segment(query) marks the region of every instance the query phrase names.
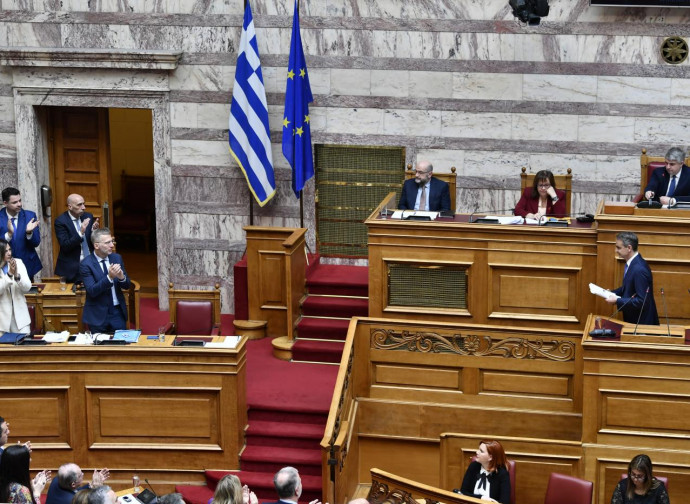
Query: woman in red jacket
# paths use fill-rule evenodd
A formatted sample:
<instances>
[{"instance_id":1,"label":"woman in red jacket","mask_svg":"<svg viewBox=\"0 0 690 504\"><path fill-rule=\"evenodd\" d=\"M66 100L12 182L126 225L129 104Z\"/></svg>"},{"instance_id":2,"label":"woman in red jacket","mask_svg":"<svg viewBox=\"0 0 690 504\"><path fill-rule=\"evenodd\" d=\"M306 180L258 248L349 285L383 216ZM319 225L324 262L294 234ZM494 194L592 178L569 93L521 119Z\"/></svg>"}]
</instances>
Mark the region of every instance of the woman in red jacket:
<instances>
[{"instance_id":1,"label":"woman in red jacket","mask_svg":"<svg viewBox=\"0 0 690 504\"><path fill-rule=\"evenodd\" d=\"M526 188L515 208L514 214L520 216L531 219L539 219L545 215L562 216L566 216L565 199L565 192L556 188L554 177L552 172L548 170L541 170L534 176L533 188Z\"/></svg>"}]
</instances>

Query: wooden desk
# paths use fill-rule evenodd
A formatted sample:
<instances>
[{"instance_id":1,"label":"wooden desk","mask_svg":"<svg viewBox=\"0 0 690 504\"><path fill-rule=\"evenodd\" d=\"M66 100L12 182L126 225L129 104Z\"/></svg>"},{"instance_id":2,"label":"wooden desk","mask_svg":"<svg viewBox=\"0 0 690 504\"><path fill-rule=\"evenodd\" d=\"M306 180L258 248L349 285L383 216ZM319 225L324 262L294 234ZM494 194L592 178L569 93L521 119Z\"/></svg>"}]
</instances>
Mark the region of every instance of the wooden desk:
<instances>
[{"instance_id":1,"label":"wooden desk","mask_svg":"<svg viewBox=\"0 0 690 504\"><path fill-rule=\"evenodd\" d=\"M0 388L0 412L12 425L10 442L32 440L32 467L55 470L64 462L75 462L86 472L96 468L109 467L114 488L130 487L133 472L137 471L143 481L146 476L156 488L171 490L173 483L203 483L206 468L239 469L239 452L244 443L243 433L247 423L245 376L246 368L246 337L233 349L215 349L199 347L172 347L172 337L166 338L165 343L149 340L142 334L139 344L123 346L77 346L68 344L40 346L0 346L0 356L3 378Z\"/></svg>"}]
</instances>

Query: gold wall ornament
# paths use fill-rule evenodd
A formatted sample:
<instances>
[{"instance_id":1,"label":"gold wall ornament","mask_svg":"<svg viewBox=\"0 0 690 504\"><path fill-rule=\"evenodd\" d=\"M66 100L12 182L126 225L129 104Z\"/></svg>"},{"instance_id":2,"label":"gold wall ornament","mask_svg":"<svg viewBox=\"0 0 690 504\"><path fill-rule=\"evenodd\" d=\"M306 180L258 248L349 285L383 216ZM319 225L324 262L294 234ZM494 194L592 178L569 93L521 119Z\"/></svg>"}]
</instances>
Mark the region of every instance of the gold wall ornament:
<instances>
[{"instance_id":1,"label":"gold wall ornament","mask_svg":"<svg viewBox=\"0 0 690 504\"><path fill-rule=\"evenodd\" d=\"M688 56L688 43L684 38L677 36L665 38L661 46L661 56L664 61L670 64L679 64L685 61Z\"/></svg>"},{"instance_id":2,"label":"gold wall ornament","mask_svg":"<svg viewBox=\"0 0 690 504\"><path fill-rule=\"evenodd\" d=\"M386 329L371 329L371 348L383 350L403 350L412 352L433 353L451 353L470 356L498 356L506 358L523 359L543 359L564 362L574 360L575 356L575 345L572 341L544 340L529 340L525 338L513 337L494 341L491 336L470 334L466 335L457 334L450 336L446 336L430 332L420 332L398 331Z\"/></svg>"}]
</instances>

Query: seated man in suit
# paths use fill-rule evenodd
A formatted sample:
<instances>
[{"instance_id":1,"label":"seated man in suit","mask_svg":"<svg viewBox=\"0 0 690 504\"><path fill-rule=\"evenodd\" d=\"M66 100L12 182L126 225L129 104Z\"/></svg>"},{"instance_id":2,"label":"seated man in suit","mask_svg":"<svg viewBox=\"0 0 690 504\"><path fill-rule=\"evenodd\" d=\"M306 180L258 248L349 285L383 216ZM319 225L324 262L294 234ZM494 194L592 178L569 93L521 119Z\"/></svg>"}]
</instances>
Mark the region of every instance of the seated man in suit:
<instances>
[{"instance_id":1,"label":"seated man in suit","mask_svg":"<svg viewBox=\"0 0 690 504\"><path fill-rule=\"evenodd\" d=\"M130 280L127 276L121 255L113 252L115 242L108 228L99 228L93 232L91 237L95 252L84 258L80 265L80 273L86 292L82 321L88 325L91 333L112 333L117 330L123 330L127 328L127 308L122 290L130 287Z\"/></svg>"},{"instance_id":2,"label":"seated man in suit","mask_svg":"<svg viewBox=\"0 0 690 504\"><path fill-rule=\"evenodd\" d=\"M639 323L649 325L659 325L658 315L654 298L653 280L651 271L647 263L638 252L638 238L633 232L620 232L616 237L616 253L626 261L623 279L623 285L617 289L613 290L613 294L607 298L606 302L616 305L618 309L622 311L624 321L633 324Z\"/></svg>"},{"instance_id":3,"label":"seated man in suit","mask_svg":"<svg viewBox=\"0 0 690 504\"><path fill-rule=\"evenodd\" d=\"M446 211L450 211L450 196L449 185L445 182L439 179L433 178L433 165L428 161L419 161L416 166L414 179L408 179L403 185L401 196L399 202L398 208L402 210L413 210Z\"/></svg>"},{"instance_id":4,"label":"seated man in suit","mask_svg":"<svg viewBox=\"0 0 690 504\"><path fill-rule=\"evenodd\" d=\"M105 469L94 471L90 485L83 482L84 475L80 467L73 463L67 463L59 467L57 477L53 479L49 487L47 494L46 504L71 504L74 495L80 490L90 488L100 487L109 476L109 470Z\"/></svg>"},{"instance_id":5,"label":"seated man in suit","mask_svg":"<svg viewBox=\"0 0 690 504\"><path fill-rule=\"evenodd\" d=\"M296 468L287 466L281 469L274 475L274 486L278 494L279 500L271 504L294 504L298 503L303 490L300 476ZM322 504L317 500L313 500L308 504Z\"/></svg>"},{"instance_id":6,"label":"seated man in suit","mask_svg":"<svg viewBox=\"0 0 690 504\"><path fill-rule=\"evenodd\" d=\"M79 268L80 261L90 254L93 249L91 242L91 233L99 227L98 219L94 219L92 214L85 211L85 201L83 197L77 194L70 194L67 199L68 210L63 213L56 218L54 224L55 235L59 244L59 252L54 273L59 276L64 276L69 283L80 281Z\"/></svg>"},{"instance_id":7,"label":"seated man in suit","mask_svg":"<svg viewBox=\"0 0 690 504\"><path fill-rule=\"evenodd\" d=\"M20 191L13 187L7 187L2 192L2 198L4 207L0 212L0 238L4 239L10 244L15 258L21 259L25 266L30 280L33 281L34 275L42 269L42 264L36 250L40 243L40 232L38 228L39 222L34 212L23 209Z\"/></svg>"},{"instance_id":8,"label":"seated man in suit","mask_svg":"<svg viewBox=\"0 0 690 504\"><path fill-rule=\"evenodd\" d=\"M663 205L673 206L679 201L684 202L690 201L690 168L683 164L686 156L685 153L681 148L673 147L666 154L665 158L666 168L662 167L655 169L645 189L644 193L645 199L658 201Z\"/></svg>"}]
</instances>

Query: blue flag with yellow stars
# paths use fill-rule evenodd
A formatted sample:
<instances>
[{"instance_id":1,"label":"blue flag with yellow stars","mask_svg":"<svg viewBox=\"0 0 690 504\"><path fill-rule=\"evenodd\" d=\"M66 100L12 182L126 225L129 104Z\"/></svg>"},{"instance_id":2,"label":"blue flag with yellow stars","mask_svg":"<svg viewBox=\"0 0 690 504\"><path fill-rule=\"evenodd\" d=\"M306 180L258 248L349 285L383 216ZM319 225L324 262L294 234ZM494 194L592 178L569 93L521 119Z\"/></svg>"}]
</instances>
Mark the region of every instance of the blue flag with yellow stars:
<instances>
[{"instance_id":1,"label":"blue flag with yellow stars","mask_svg":"<svg viewBox=\"0 0 690 504\"><path fill-rule=\"evenodd\" d=\"M309 103L313 101L301 39L299 24L299 12L297 0L295 0L287 81L283 125L282 150L285 157L291 166L293 174L292 187L297 198L306 183L314 174L313 160L310 129Z\"/></svg>"}]
</instances>

